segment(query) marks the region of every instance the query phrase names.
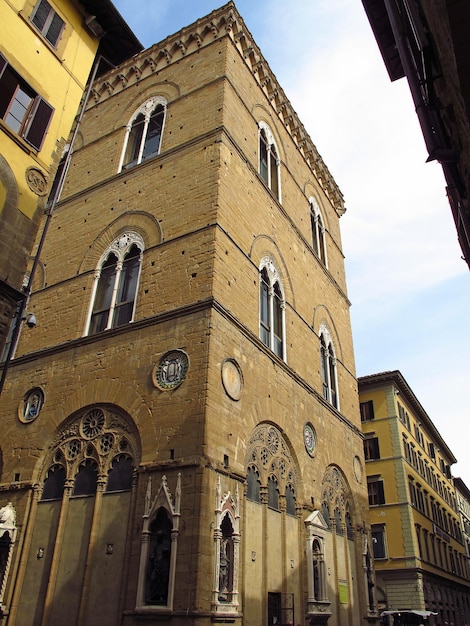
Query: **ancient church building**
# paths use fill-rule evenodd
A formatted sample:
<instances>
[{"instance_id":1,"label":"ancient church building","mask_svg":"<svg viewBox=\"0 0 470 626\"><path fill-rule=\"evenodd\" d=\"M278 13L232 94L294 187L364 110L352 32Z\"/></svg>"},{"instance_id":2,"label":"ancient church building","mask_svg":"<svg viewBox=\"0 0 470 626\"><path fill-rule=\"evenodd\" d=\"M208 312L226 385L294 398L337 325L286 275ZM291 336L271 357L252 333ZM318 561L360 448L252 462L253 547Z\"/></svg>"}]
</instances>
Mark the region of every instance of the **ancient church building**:
<instances>
[{"instance_id":1,"label":"ancient church building","mask_svg":"<svg viewBox=\"0 0 470 626\"><path fill-rule=\"evenodd\" d=\"M37 328L23 330L1 402L0 517L0 599L4 626L130 626L140 624L198 625L216 623L354 626L374 622L377 617L367 515L368 505L352 340L339 222L344 212L343 196L232 2L130 59L95 81L79 131L65 185L48 230L29 308L37 317Z\"/></svg>"}]
</instances>

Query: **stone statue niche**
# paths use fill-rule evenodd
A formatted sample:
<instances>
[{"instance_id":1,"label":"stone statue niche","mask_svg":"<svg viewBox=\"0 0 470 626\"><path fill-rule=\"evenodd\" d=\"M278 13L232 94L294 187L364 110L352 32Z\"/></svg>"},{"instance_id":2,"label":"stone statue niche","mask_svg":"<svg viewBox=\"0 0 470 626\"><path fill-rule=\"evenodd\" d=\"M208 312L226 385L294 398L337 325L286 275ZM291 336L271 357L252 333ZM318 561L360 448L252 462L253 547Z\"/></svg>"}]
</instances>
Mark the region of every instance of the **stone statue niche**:
<instances>
[{"instance_id":1,"label":"stone statue niche","mask_svg":"<svg viewBox=\"0 0 470 626\"><path fill-rule=\"evenodd\" d=\"M147 580L146 591L146 605L167 606L168 594L171 557L171 538L172 524L167 511L163 508L159 508L155 517L150 526L150 545Z\"/></svg>"}]
</instances>

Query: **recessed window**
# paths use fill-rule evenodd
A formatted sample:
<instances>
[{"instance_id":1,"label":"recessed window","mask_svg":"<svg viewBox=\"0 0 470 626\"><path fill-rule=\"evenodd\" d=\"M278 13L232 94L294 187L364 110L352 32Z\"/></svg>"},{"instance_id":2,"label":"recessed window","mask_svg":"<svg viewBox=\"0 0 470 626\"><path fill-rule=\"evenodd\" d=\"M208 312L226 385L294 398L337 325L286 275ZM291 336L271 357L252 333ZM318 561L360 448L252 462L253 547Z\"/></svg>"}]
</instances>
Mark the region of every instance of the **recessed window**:
<instances>
[{"instance_id":1,"label":"recessed window","mask_svg":"<svg viewBox=\"0 0 470 626\"><path fill-rule=\"evenodd\" d=\"M364 440L364 450L365 460L373 460L380 459L379 441L377 437L369 437Z\"/></svg>"},{"instance_id":2,"label":"recessed window","mask_svg":"<svg viewBox=\"0 0 470 626\"><path fill-rule=\"evenodd\" d=\"M265 258L262 262L259 275L260 281L260 337L263 343L267 346L281 358L285 360L285 342L284 337L285 319L285 304L279 274L272 260Z\"/></svg>"},{"instance_id":3,"label":"recessed window","mask_svg":"<svg viewBox=\"0 0 470 626\"><path fill-rule=\"evenodd\" d=\"M254 467L249 467L247 470L247 499L256 502L260 502L260 482L258 473Z\"/></svg>"},{"instance_id":4,"label":"recessed window","mask_svg":"<svg viewBox=\"0 0 470 626\"><path fill-rule=\"evenodd\" d=\"M310 214L312 233L312 246L316 255L323 265L327 265L326 247L325 238L325 229L323 220L318 203L314 198L310 198Z\"/></svg>"},{"instance_id":5,"label":"recessed window","mask_svg":"<svg viewBox=\"0 0 470 626\"><path fill-rule=\"evenodd\" d=\"M166 101L160 97L153 97L146 101L134 114L127 126L125 141L119 170L131 168L159 154L166 111Z\"/></svg>"},{"instance_id":6,"label":"recessed window","mask_svg":"<svg viewBox=\"0 0 470 626\"><path fill-rule=\"evenodd\" d=\"M6 126L37 150L41 149L54 109L28 85L16 71L9 65L4 57L0 55L0 117Z\"/></svg>"},{"instance_id":7,"label":"recessed window","mask_svg":"<svg viewBox=\"0 0 470 626\"><path fill-rule=\"evenodd\" d=\"M383 504L385 503L384 488L383 480L374 478L370 478L372 479L368 479L368 498L370 506Z\"/></svg>"},{"instance_id":8,"label":"recessed window","mask_svg":"<svg viewBox=\"0 0 470 626\"><path fill-rule=\"evenodd\" d=\"M266 124L260 122L259 133L259 174L263 180L279 201L280 199L280 162L276 145L271 131Z\"/></svg>"},{"instance_id":9,"label":"recessed window","mask_svg":"<svg viewBox=\"0 0 470 626\"><path fill-rule=\"evenodd\" d=\"M372 537L373 551L373 555L375 559L382 559L386 558L386 541L385 530L384 526L378 525L372 527L372 531L371 533Z\"/></svg>"},{"instance_id":10,"label":"recessed window","mask_svg":"<svg viewBox=\"0 0 470 626\"><path fill-rule=\"evenodd\" d=\"M126 233L116 240L102 258L95 276L92 305L88 327L88 334L91 335L111 328L115 328L129 323L133 318L143 250L143 239L135 233Z\"/></svg>"},{"instance_id":11,"label":"recessed window","mask_svg":"<svg viewBox=\"0 0 470 626\"><path fill-rule=\"evenodd\" d=\"M31 16L31 21L52 46L57 47L61 34L66 23L62 19L47 1L48 0L39 0Z\"/></svg>"},{"instance_id":12,"label":"recessed window","mask_svg":"<svg viewBox=\"0 0 470 626\"><path fill-rule=\"evenodd\" d=\"M338 409L339 408L339 404L337 388L337 378L336 359L332 341L328 330L324 328L320 333L320 345L321 369L323 396L332 406Z\"/></svg>"},{"instance_id":13,"label":"recessed window","mask_svg":"<svg viewBox=\"0 0 470 626\"><path fill-rule=\"evenodd\" d=\"M360 403L360 408L361 422L373 420L374 418L374 409L373 402L374 401L370 400L369 401L363 402Z\"/></svg>"}]
</instances>

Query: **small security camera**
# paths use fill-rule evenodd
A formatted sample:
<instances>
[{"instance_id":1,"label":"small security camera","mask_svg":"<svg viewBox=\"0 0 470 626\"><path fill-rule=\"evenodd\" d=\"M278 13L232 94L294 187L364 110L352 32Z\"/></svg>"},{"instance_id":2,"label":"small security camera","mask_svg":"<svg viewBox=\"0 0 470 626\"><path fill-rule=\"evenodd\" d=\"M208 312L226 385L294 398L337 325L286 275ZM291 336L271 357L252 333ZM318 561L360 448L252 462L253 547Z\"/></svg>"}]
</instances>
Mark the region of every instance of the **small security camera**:
<instances>
[{"instance_id":1,"label":"small security camera","mask_svg":"<svg viewBox=\"0 0 470 626\"><path fill-rule=\"evenodd\" d=\"M26 317L25 318L26 324L29 328L33 328L37 326L37 321L36 316L32 313L27 313Z\"/></svg>"}]
</instances>

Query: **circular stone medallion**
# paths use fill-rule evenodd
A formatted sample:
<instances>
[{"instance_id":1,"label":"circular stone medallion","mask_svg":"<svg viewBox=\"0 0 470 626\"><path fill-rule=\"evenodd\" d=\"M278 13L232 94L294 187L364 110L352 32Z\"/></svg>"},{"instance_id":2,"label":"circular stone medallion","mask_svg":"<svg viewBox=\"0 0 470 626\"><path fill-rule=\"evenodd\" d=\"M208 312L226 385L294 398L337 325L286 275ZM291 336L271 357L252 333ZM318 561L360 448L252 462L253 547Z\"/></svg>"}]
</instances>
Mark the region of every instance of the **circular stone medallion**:
<instances>
[{"instance_id":1,"label":"circular stone medallion","mask_svg":"<svg viewBox=\"0 0 470 626\"><path fill-rule=\"evenodd\" d=\"M363 471L363 467L360 458L356 455L353 460L353 468L355 477L358 483L362 483Z\"/></svg>"},{"instance_id":2,"label":"circular stone medallion","mask_svg":"<svg viewBox=\"0 0 470 626\"><path fill-rule=\"evenodd\" d=\"M34 421L38 416L44 403L44 392L39 386L28 391L25 395L23 400L20 405L18 414L21 422L28 423Z\"/></svg>"},{"instance_id":3,"label":"circular stone medallion","mask_svg":"<svg viewBox=\"0 0 470 626\"><path fill-rule=\"evenodd\" d=\"M187 354L181 350L175 350L166 353L162 356L159 362L154 368L152 374L153 385L163 391L174 389L182 383L185 377L189 367L189 359Z\"/></svg>"},{"instance_id":4,"label":"circular stone medallion","mask_svg":"<svg viewBox=\"0 0 470 626\"><path fill-rule=\"evenodd\" d=\"M316 436L314 428L309 422L304 425L303 434L305 447L308 454L312 457L315 455L316 441Z\"/></svg>"},{"instance_id":5,"label":"circular stone medallion","mask_svg":"<svg viewBox=\"0 0 470 626\"><path fill-rule=\"evenodd\" d=\"M222 364L221 368L222 384L228 396L237 402L241 396L243 385L243 377L242 372L238 364L234 359L228 358Z\"/></svg>"}]
</instances>

